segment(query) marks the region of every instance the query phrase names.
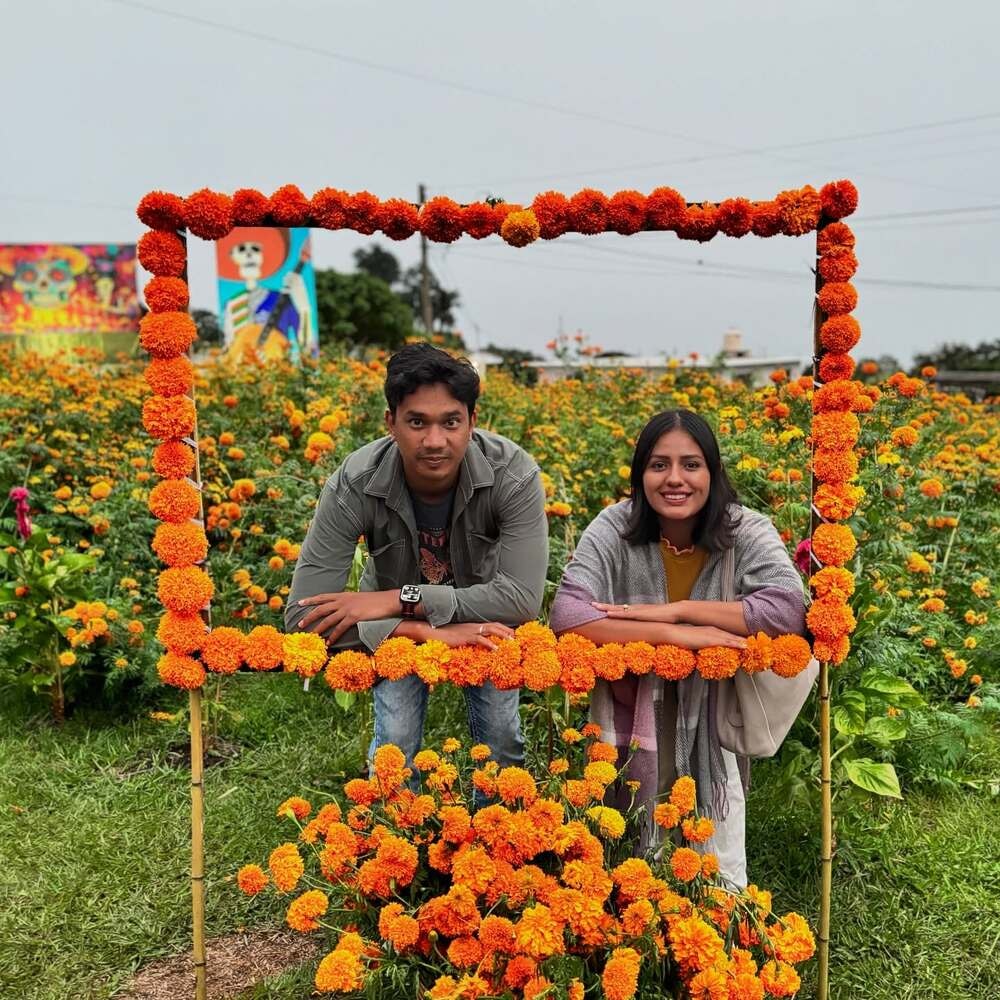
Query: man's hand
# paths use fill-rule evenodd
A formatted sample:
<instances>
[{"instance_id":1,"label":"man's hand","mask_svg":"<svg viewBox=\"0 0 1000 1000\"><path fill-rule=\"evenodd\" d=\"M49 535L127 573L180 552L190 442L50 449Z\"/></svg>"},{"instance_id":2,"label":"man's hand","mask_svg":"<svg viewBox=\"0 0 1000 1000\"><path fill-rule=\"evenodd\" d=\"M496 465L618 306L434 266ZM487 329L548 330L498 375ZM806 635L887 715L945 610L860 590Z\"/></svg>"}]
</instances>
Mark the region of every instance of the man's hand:
<instances>
[{"instance_id":1,"label":"man's hand","mask_svg":"<svg viewBox=\"0 0 1000 1000\"><path fill-rule=\"evenodd\" d=\"M594 608L607 614L608 618L623 620L658 622L673 624L681 621L676 604L667 603L661 604L610 604L598 602L591 602Z\"/></svg>"},{"instance_id":2,"label":"man's hand","mask_svg":"<svg viewBox=\"0 0 1000 1000\"><path fill-rule=\"evenodd\" d=\"M693 650L697 650L704 647L717 646L741 650L746 648L747 642L746 638L713 626L676 625L670 628L668 640L670 644Z\"/></svg>"},{"instance_id":3,"label":"man's hand","mask_svg":"<svg viewBox=\"0 0 1000 1000\"><path fill-rule=\"evenodd\" d=\"M514 638L514 630L503 624L495 622L485 623L456 623L430 629L427 638L443 641L452 648L465 645L481 646L489 650L496 650L496 640Z\"/></svg>"},{"instance_id":4,"label":"man's hand","mask_svg":"<svg viewBox=\"0 0 1000 1000\"><path fill-rule=\"evenodd\" d=\"M376 620L397 616L400 611L398 591L373 591L369 592L350 592L322 594L300 600L297 604L311 608L299 622L299 629L324 635L329 643L336 642L347 630L361 621Z\"/></svg>"}]
</instances>

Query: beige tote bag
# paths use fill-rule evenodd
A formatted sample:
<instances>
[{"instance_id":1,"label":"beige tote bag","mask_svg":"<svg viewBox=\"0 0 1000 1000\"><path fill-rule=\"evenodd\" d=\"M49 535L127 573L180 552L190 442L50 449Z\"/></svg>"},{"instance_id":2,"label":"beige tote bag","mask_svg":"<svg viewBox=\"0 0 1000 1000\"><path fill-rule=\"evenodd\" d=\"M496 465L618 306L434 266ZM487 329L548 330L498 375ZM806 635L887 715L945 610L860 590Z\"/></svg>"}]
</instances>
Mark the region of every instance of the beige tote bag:
<instances>
[{"instance_id":1,"label":"beige tote bag","mask_svg":"<svg viewBox=\"0 0 1000 1000\"><path fill-rule=\"evenodd\" d=\"M784 678L770 671L748 674L741 669L732 677L718 682L716 721L720 746L739 756L754 758L772 757L776 754L809 695L818 675L819 662L813 657L806 668L794 678ZM724 557L722 600L735 601L735 558L733 550L729 548Z\"/></svg>"}]
</instances>

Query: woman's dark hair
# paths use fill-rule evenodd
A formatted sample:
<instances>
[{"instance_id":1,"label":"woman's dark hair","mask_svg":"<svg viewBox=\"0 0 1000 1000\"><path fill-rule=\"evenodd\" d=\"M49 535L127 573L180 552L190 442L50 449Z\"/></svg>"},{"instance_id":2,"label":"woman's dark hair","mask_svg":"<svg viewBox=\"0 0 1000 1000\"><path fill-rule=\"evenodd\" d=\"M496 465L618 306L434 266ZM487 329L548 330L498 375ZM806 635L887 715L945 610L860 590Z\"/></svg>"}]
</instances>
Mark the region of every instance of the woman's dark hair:
<instances>
[{"instance_id":1,"label":"woman's dark hair","mask_svg":"<svg viewBox=\"0 0 1000 1000\"><path fill-rule=\"evenodd\" d=\"M712 429L702 417L688 410L672 410L656 414L642 429L635 446L630 474L632 509L623 537L629 544L638 545L658 541L661 533L658 517L646 498L643 482L644 473L656 443L662 435L674 430L682 430L693 438L703 453L710 475L709 499L698 515L694 530L694 542L712 551L720 551L733 546L735 524L729 506L740 502L722 463L718 444Z\"/></svg>"},{"instance_id":2,"label":"woman's dark hair","mask_svg":"<svg viewBox=\"0 0 1000 1000\"><path fill-rule=\"evenodd\" d=\"M468 359L455 357L425 342L417 342L405 346L391 356L388 362L384 391L390 411L395 415L396 409L404 398L423 386L443 383L454 398L467 406L470 417L474 411L480 390L479 375Z\"/></svg>"}]
</instances>

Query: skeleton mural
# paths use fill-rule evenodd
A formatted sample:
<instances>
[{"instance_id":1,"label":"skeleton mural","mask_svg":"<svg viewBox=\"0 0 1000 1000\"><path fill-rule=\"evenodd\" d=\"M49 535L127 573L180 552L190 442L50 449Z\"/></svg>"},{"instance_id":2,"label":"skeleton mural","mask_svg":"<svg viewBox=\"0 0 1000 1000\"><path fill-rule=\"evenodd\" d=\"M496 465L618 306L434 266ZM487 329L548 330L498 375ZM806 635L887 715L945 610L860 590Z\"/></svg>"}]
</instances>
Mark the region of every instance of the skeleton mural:
<instances>
[{"instance_id":1,"label":"skeleton mural","mask_svg":"<svg viewBox=\"0 0 1000 1000\"><path fill-rule=\"evenodd\" d=\"M236 228L217 245L220 299L227 358L232 364L259 363L285 358L296 364L303 356L313 356L317 350L315 315L315 294L307 229Z\"/></svg>"},{"instance_id":2,"label":"skeleton mural","mask_svg":"<svg viewBox=\"0 0 1000 1000\"><path fill-rule=\"evenodd\" d=\"M137 331L139 307L135 289L135 245L53 245L10 245L0 247L0 334L131 332Z\"/></svg>"}]
</instances>

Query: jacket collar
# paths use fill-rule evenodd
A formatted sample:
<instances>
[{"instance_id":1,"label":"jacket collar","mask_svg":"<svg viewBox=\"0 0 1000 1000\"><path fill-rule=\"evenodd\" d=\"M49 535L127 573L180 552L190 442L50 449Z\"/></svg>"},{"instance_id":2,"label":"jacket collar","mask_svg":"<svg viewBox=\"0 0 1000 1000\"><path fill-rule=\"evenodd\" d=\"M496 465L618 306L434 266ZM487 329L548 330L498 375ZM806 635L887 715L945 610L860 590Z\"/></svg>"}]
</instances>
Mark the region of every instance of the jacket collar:
<instances>
[{"instance_id":1,"label":"jacket collar","mask_svg":"<svg viewBox=\"0 0 1000 1000\"><path fill-rule=\"evenodd\" d=\"M383 498L390 508L399 511L410 506L400 452L394 441L388 438L388 445L364 491L368 495ZM462 461L458 483L458 491L462 498L462 506L468 504L475 490L492 486L495 480L493 468L476 442L474 433Z\"/></svg>"}]
</instances>

